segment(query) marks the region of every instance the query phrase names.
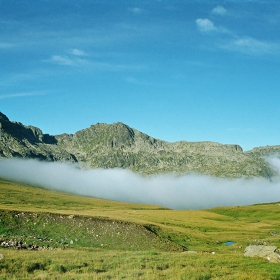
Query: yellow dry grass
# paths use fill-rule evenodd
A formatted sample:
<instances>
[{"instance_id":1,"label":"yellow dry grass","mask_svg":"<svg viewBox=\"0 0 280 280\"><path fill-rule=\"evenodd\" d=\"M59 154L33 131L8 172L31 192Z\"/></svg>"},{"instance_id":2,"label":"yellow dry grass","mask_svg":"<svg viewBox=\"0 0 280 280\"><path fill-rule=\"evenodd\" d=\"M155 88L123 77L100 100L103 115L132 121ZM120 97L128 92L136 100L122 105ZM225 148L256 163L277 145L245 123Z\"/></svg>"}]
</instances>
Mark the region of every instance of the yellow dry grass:
<instances>
[{"instance_id":1,"label":"yellow dry grass","mask_svg":"<svg viewBox=\"0 0 280 280\"><path fill-rule=\"evenodd\" d=\"M44 212L79 215L118 220L153 226L157 234L198 253L194 254L181 253L109 251L91 248L86 249L30 252L28 251L0 250L5 256L4 260L0 260L0 279L280 279L280 269L278 264L272 264L264 259L243 257L244 249L248 244L261 244L274 245L280 247L280 207L278 203L240 207L223 207L205 210L173 210L153 205L149 205L111 201L87 197L78 196L0 180L0 209L35 212ZM225 241L234 241L235 245L229 246L225 245Z\"/></svg>"}]
</instances>

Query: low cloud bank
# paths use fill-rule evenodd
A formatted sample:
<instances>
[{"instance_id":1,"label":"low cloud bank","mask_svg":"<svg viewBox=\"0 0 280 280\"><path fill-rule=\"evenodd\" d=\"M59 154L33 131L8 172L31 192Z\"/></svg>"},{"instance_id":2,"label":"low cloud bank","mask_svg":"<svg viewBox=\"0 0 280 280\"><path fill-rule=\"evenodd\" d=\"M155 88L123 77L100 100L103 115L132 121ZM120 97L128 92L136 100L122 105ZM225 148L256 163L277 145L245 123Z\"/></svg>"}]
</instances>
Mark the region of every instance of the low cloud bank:
<instances>
[{"instance_id":1,"label":"low cloud bank","mask_svg":"<svg viewBox=\"0 0 280 280\"><path fill-rule=\"evenodd\" d=\"M165 206L174 209L203 209L218 206L223 206L246 205L257 203L261 203L274 202L279 200L280 188L280 181L277 177L272 182L262 178L244 179L246 178L234 179L225 179L199 175L189 175L179 176L168 174L157 175L145 177L127 170L115 169L100 169L82 170L77 165L58 162L44 162L32 159L4 159L0 161L0 177L4 179L36 185L48 189L61 191L107 199L121 201L154 204ZM267 160L275 169L280 170L280 160L276 158L271 158Z\"/></svg>"}]
</instances>

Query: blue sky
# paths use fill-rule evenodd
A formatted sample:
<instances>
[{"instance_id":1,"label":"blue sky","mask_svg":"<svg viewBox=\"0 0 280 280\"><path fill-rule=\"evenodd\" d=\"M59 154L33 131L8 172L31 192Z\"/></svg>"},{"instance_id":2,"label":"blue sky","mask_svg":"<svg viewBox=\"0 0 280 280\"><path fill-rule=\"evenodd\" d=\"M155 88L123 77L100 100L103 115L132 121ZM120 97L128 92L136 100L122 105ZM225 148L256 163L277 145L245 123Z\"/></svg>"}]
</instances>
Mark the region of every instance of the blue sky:
<instances>
[{"instance_id":1,"label":"blue sky","mask_svg":"<svg viewBox=\"0 0 280 280\"><path fill-rule=\"evenodd\" d=\"M48 134L74 133L98 122L112 123L120 121L153 137L172 142L181 140L192 141L210 141L241 145L244 150L259 146L280 144L280 131L278 127L280 116L280 1L227 0L215 1L192 0L188 1L163 0L119 1L60 0L56 1L0 0L0 110L12 120L39 127Z\"/></svg>"}]
</instances>

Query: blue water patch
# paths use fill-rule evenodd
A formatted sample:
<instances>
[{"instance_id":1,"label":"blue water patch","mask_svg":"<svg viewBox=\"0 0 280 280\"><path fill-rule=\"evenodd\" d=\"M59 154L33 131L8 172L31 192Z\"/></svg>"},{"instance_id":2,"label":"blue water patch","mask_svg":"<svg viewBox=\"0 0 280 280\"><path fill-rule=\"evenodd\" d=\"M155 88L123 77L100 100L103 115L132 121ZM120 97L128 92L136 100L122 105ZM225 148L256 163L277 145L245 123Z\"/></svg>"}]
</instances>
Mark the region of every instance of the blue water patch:
<instances>
[{"instance_id":1,"label":"blue water patch","mask_svg":"<svg viewBox=\"0 0 280 280\"><path fill-rule=\"evenodd\" d=\"M226 246L230 246L236 243L236 242L231 241L227 241L226 243L225 241Z\"/></svg>"}]
</instances>

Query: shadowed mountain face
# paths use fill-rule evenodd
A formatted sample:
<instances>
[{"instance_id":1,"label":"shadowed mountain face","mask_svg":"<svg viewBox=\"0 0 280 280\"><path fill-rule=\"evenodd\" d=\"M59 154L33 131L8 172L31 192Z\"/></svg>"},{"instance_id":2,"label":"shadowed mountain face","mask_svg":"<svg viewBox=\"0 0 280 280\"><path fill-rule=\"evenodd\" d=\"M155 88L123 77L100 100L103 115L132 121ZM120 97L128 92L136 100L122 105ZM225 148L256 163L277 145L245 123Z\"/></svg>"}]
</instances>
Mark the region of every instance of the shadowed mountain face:
<instances>
[{"instance_id":1,"label":"shadowed mountain face","mask_svg":"<svg viewBox=\"0 0 280 280\"><path fill-rule=\"evenodd\" d=\"M44 133L38 128L31 126L25 126L18 122L11 122L5 115L0 112L0 158L10 157L31 158L37 158L52 161L58 161L79 162L83 168L120 168L129 169L143 174L176 173L180 174L193 172L217 176L234 178L243 176L248 177L269 177L274 173L262 157L280 151L280 146L256 148L244 153L239 145L225 145L213 142L189 142L183 141L171 143L153 138L122 123L107 124L99 123L74 134L65 134L53 136Z\"/></svg>"},{"instance_id":2,"label":"shadowed mountain face","mask_svg":"<svg viewBox=\"0 0 280 280\"><path fill-rule=\"evenodd\" d=\"M18 122L11 122L5 115L0 112L0 157L11 157L32 158L36 158L44 160L57 161L59 160L66 161L76 162L77 161L74 155L58 147L56 138L47 134L43 134L40 129L32 126L25 126Z\"/></svg>"}]
</instances>

